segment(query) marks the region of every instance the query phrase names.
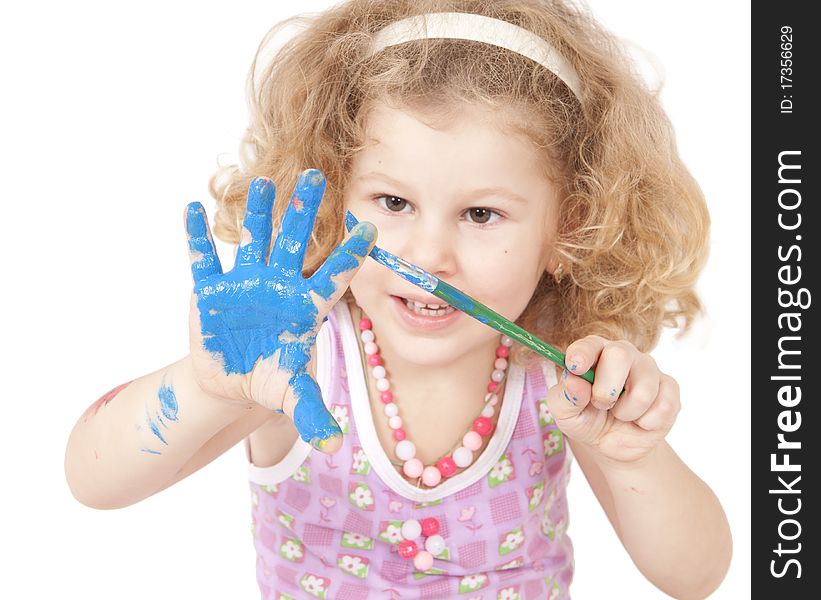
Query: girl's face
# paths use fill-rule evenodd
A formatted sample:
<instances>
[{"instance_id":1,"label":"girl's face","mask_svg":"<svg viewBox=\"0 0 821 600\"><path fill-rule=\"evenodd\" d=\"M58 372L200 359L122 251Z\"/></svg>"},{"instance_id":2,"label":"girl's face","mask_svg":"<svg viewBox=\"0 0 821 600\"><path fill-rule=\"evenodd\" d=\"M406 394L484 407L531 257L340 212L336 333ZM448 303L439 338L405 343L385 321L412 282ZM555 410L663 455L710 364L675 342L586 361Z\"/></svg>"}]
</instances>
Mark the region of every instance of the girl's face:
<instances>
[{"instance_id":1,"label":"girl's face","mask_svg":"<svg viewBox=\"0 0 821 600\"><path fill-rule=\"evenodd\" d=\"M370 221L378 227L377 245L441 278L513 321L518 318L526 307L545 268L552 267L550 251L557 227L558 205L555 187L538 163L541 158L529 141L505 127L499 115L468 104L443 126L432 127L423 122L424 115L379 104L368 113L366 146L355 157L344 203L359 221ZM358 304L371 320L382 352L417 365L442 366L498 343L498 333L461 312L445 307L443 301L407 282L374 261L367 259L349 286ZM419 308L419 304L440 305L438 310Z\"/></svg>"}]
</instances>

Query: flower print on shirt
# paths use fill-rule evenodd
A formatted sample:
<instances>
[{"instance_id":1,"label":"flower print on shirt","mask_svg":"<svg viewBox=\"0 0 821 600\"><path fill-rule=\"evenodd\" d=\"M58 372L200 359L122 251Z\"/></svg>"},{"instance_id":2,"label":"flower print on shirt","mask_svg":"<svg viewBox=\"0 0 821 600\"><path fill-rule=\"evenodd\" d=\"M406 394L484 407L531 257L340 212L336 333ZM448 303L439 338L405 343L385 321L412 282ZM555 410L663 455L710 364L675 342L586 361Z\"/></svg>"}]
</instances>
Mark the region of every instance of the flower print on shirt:
<instances>
[{"instance_id":1,"label":"flower print on shirt","mask_svg":"<svg viewBox=\"0 0 821 600\"><path fill-rule=\"evenodd\" d=\"M374 497L370 488L367 484L359 482L361 483L351 483L349 486L349 492L348 496L350 503L361 510L372 511L374 510Z\"/></svg>"},{"instance_id":2,"label":"flower print on shirt","mask_svg":"<svg viewBox=\"0 0 821 600\"><path fill-rule=\"evenodd\" d=\"M541 482L526 489L528 500L528 512L533 511L541 502L544 496L544 482Z\"/></svg>"},{"instance_id":3,"label":"flower print on shirt","mask_svg":"<svg viewBox=\"0 0 821 600\"><path fill-rule=\"evenodd\" d=\"M350 532L344 532L341 537L341 547L372 550L374 546L374 540L361 534Z\"/></svg>"},{"instance_id":4,"label":"flower print on shirt","mask_svg":"<svg viewBox=\"0 0 821 600\"><path fill-rule=\"evenodd\" d=\"M380 532L378 536L379 539L390 544L398 544L403 538L401 534L401 527L403 523L402 521L387 521L380 523Z\"/></svg>"},{"instance_id":5,"label":"flower print on shirt","mask_svg":"<svg viewBox=\"0 0 821 600\"><path fill-rule=\"evenodd\" d=\"M277 511L277 520L281 525L287 529L293 530L294 517L288 514L281 511Z\"/></svg>"},{"instance_id":6,"label":"flower print on shirt","mask_svg":"<svg viewBox=\"0 0 821 600\"><path fill-rule=\"evenodd\" d=\"M548 409L547 399L546 398L539 400L538 405L539 423L542 428L546 427L554 423L554 419Z\"/></svg>"},{"instance_id":7,"label":"flower print on shirt","mask_svg":"<svg viewBox=\"0 0 821 600\"><path fill-rule=\"evenodd\" d=\"M545 600L555 600L560 597L561 591L561 587L558 582L553 581L553 579L548 576L545 580L546 585L548 593Z\"/></svg>"},{"instance_id":8,"label":"flower print on shirt","mask_svg":"<svg viewBox=\"0 0 821 600\"><path fill-rule=\"evenodd\" d=\"M304 591L313 596L322 599L326 599L326 593L331 581L330 579L311 573L305 573L300 580L300 585Z\"/></svg>"},{"instance_id":9,"label":"flower print on shirt","mask_svg":"<svg viewBox=\"0 0 821 600\"><path fill-rule=\"evenodd\" d=\"M474 592L485 587L489 584L489 580L486 574L482 573L478 573L465 576L460 579L457 593L462 594Z\"/></svg>"},{"instance_id":10,"label":"flower print on shirt","mask_svg":"<svg viewBox=\"0 0 821 600\"><path fill-rule=\"evenodd\" d=\"M355 446L352 449L352 463L350 472L353 474L363 475L363 476L368 474L370 470L370 464L363 449L359 447Z\"/></svg>"},{"instance_id":11,"label":"flower print on shirt","mask_svg":"<svg viewBox=\"0 0 821 600\"><path fill-rule=\"evenodd\" d=\"M543 435L543 443L544 455L548 457L552 456L562 451L564 447L564 439L562 433L557 429L553 429Z\"/></svg>"},{"instance_id":12,"label":"flower print on shirt","mask_svg":"<svg viewBox=\"0 0 821 600\"><path fill-rule=\"evenodd\" d=\"M347 554L339 554L337 560L338 567L344 572L355 576L361 578L367 577L369 568L369 562L368 558Z\"/></svg>"},{"instance_id":13,"label":"flower print on shirt","mask_svg":"<svg viewBox=\"0 0 821 600\"><path fill-rule=\"evenodd\" d=\"M497 600L521 600L521 597L519 593L519 586L513 586L509 587L503 588L498 591Z\"/></svg>"},{"instance_id":14,"label":"flower print on shirt","mask_svg":"<svg viewBox=\"0 0 821 600\"><path fill-rule=\"evenodd\" d=\"M500 459L493 467L488 474L488 483L491 488L493 488L505 482L515 479L515 473L512 461L509 454L505 454Z\"/></svg>"},{"instance_id":15,"label":"flower print on shirt","mask_svg":"<svg viewBox=\"0 0 821 600\"><path fill-rule=\"evenodd\" d=\"M499 554L503 556L508 554L519 548L524 542L525 537L524 535L522 525L505 534L500 537Z\"/></svg>"},{"instance_id":16,"label":"flower print on shirt","mask_svg":"<svg viewBox=\"0 0 821 600\"><path fill-rule=\"evenodd\" d=\"M310 480L308 468L306 464L303 464L298 467L291 477L295 482L306 484L310 484Z\"/></svg>"},{"instance_id":17,"label":"flower print on shirt","mask_svg":"<svg viewBox=\"0 0 821 600\"><path fill-rule=\"evenodd\" d=\"M279 551L280 556L292 562L302 562L304 559L303 545L299 540L291 538L283 538L285 539L284 543L280 546Z\"/></svg>"},{"instance_id":18,"label":"flower print on shirt","mask_svg":"<svg viewBox=\"0 0 821 600\"><path fill-rule=\"evenodd\" d=\"M499 571L513 569L522 567L524 563L524 558L520 556L509 561L495 568L495 570Z\"/></svg>"},{"instance_id":19,"label":"flower print on shirt","mask_svg":"<svg viewBox=\"0 0 821 600\"><path fill-rule=\"evenodd\" d=\"M338 424L343 434L349 434L349 409L347 405L339 404L333 404L331 408L331 413Z\"/></svg>"}]
</instances>

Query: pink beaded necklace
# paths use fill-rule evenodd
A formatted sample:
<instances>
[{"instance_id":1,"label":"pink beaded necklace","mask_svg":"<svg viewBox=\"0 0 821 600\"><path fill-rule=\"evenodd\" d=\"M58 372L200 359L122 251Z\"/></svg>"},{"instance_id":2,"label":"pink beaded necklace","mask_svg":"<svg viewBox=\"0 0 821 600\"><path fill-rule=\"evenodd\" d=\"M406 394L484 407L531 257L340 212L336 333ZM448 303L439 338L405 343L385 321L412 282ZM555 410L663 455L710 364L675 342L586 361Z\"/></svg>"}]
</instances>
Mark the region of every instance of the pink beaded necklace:
<instances>
[{"instance_id":1,"label":"pink beaded necklace","mask_svg":"<svg viewBox=\"0 0 821 600\"><path fill-rule=\"evenodd\" d=\"M434 465L425 466L416 456L416 447L407 437L398 407L395 403L385 368L376 343L371 321L363 316L359 321L360 338L363 343L368 364L371 368L389 426L393 432L393 439L397 442L393 452L401 463L402 472L409 478L417 480L417 487L421 483L428 487L434 487L444 479L453 476L459 468L467 468L473 461L474 457L473 453L482 447L484 437L490 436L493 430L493 423L491 418L495 413L495 407L498 403L498 390L505 377L508 364L508 357L513 341L507 336L502 336L500 343L496 350L494 369L487 387L484 406L480 414L473 422L471 430L464 434L460 444L449 454L436 461Z\"/></svg>"}]
</instances>

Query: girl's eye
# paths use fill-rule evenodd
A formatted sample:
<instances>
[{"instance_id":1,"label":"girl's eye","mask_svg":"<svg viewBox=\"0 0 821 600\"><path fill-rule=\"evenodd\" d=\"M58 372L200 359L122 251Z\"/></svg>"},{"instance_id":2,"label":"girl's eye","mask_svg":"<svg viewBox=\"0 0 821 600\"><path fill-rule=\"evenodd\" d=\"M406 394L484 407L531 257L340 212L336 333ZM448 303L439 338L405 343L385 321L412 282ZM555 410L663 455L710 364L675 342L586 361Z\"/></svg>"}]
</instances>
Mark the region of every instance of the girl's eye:
<instances>
[{"instance_id":1,"label":"girl's eye","mask_svg":"<svg viewBox=\"0 0 821 600\"><path fill-rule=\"evenodd\" d=\"M394 196L388 195L383 195L378 198L379 201L383 203L386 209L393 212L400 212L404 210L408 205L408 203L405 199Z\"/></svg>"},{"instance_id":2,"label":"girl's eye","mask_svg":"<svg viewBox=\"0 0 821 600\"><path fill-rule=\"evenodd\" d=\"M492 215L499 215L492 210L485 208L472 208L467 210L467 214L472 222L479 224L486 224L490 222Z\"/></svg>"}]
</instances>

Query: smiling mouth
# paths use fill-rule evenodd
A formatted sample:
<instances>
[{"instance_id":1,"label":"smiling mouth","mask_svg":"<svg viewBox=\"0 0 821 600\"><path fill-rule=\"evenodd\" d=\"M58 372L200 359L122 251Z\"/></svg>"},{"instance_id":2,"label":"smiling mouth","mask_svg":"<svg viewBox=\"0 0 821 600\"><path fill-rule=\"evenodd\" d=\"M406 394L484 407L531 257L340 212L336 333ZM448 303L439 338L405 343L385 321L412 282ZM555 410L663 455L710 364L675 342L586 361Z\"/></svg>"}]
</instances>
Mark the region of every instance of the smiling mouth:
<instances>
[{"instance_id":1,"label":"smiling mouth","mask_svg":"<svg viewBox=\"0 0 821 600\"><path fill-rule=\"evenodd\" d=\"M456 310L455 308L445 303L437 304L426 304L405 298L401 298L409 310L419 315L436 317L448 315Z\"/></svg>"}]
</instances>

